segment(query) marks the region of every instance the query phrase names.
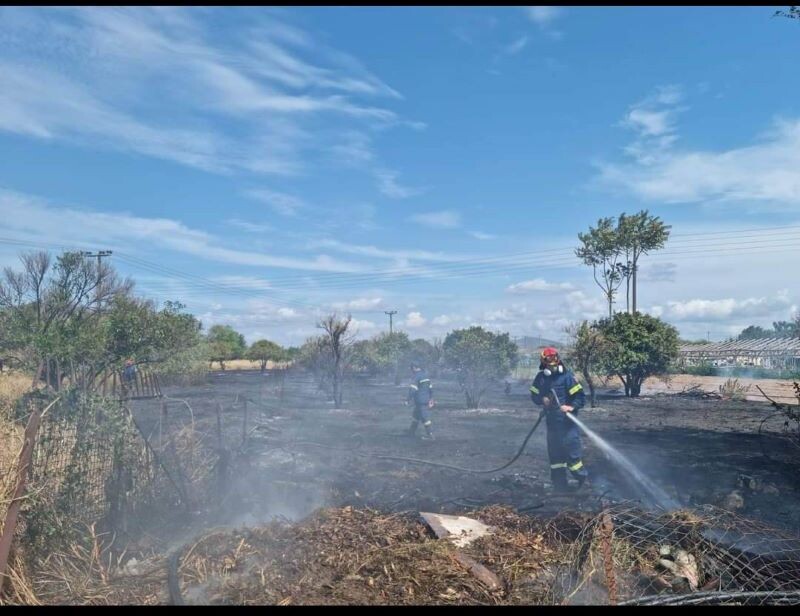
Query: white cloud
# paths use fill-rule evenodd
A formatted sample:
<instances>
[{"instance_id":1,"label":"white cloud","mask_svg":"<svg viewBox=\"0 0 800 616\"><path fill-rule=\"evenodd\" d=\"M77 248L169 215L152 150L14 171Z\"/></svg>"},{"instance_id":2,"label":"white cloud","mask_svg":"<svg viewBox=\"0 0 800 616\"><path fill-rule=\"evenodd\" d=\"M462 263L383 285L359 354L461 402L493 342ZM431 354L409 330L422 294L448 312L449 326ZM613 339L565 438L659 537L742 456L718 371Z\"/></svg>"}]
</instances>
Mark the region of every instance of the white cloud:
<instances>
[{"instance_id":1,"label":"white cloud","mask_svg":"<svg viewBox=\"0 0 800 616\"><path fill-rule=\"evenodd\" d=\"M541 27L548 26L563 13L563 9L558 6L529 6L524 8L529 19Z\"/></svg>"},{"instance_id":2,"label":"white cloud","mask_svg":"<svg viewBox=\"0 0 800 616\"><path fill-rule=\"evenodd\" d=\"M252 233L263 233L274 230L271 226L266 224L254 223L237 219L229 219L224 222L230 226Z\"/></svg>"},{"instance_id":3,"label":"white cloud","mask_svg":"<svg viewBox=\"0 0 800 616\"><path fill-rule=\"evenodd\" d=\"M418 214L411 217L411 220L423 225L436 228L458 228L461 224L461 218L459 213L451 210L442 210L444 211L431 212L423 214Z\"/></svg>"},{"instance_id":4,"label":"white cloud","mask_svg":"<svg viewBox=\"0 0 800 616\"><path fill-rule=\"evenodd\" d=\"M656 163L645 167L638 165L608 165L603 168L601 178L610 184L620 186L641 198L669 203L679 203L705 201L738 202L755 202L762 207L795 208L800 202L800 120L777 122L775 128L757 144L720 151L677 151L661 156Z\"/></svg>"},{"instance_id":5,"label":"white cloud","mask_svg":"<svg viewBox=\"0 0 800 616\"><path fill-rule=\"evenodd\" d=\"M195 256L205 260L240 265L285 268L315 271L356 272L365 270L360 266L335 260L322 254L313 259L301 259L240 250L224 247L218 238L206 232L189 227L180 221L164 218L145 218L117 211L112 213L88 211L52 206L40 199L0 189L0 228L12 231L21 239L31 239L36 242L74 246L117 245L123 251L139 252L143 248L166 249Z\"/></svg>"},{"instance_id":6,"label":"white cloud","mask_svg":"<svg viewBox=\"0 0 800 616\"><path fill-rule=\"evenodd\" d=\"M420 312L410 312L404 322L404 326L411 329L423 327L427 322Z\"/></svg>"},{"instance_id":7,"label":"white cloud","mask_svg":"<svg viewBox=\"0 0 800 616\"><path fill-rule=\"evenodd\" d=\"M376 310L383 307L384 301L381 297L376 297L372 298L359 298L345 302L336 302L330 305L336 310L345 311L359 311Z\"/></svg>"},{"instance_id":8,"label":"white cloud","mask_svg":"<svg viewBox=\"0 0 800 616\"><path fill-rule=\"evenodd\" d=\"M483 241L495 239L498 237L495 235L489 234L482 232L476 231L472 231L468 233L473 237L479 240Z\"/></svg>"},{"instance_id":9,"label":"white cloud","mask_svg":"<svg viewBox=\"0 0 800 616\"><path fill-rule=\"evenodd\" d=\"M351 326L353 329L354 333L359 334L376 330L379 326L375 323L371 321L367 320L361 320L353 318L351 321Z\"/></svg>"},{"instance_id":10,"label":"white cloud","mask_svg":"<svg viewBox=\"0 0 800 616\"><path fill-rule=\"evenodd\" d=\"M412 259L425 261L444 262L457 261L464 258L463 256L453 255L448 255L421 250L390 250L381 248L371 245L361 245L344 243L338 240L330 239L316 240L308 242L308 248L329 248L347 254L352 254L371 257L404 261Z\"/></svg>"},{"instance_id":11,"label":"white cloud","mask_svg":"<svg viewBox=\"0 0 800 616\"><path fill-rule=\"evenodd\" d=\"M439 326L445 326L449 325L454 322L453 318L447 315L440 315L431 320L433 324Z\"/></svg>"},{"instance_id":12,"label":"white cloud","mask_svg":"<svg viewBox=\"0 0 800 616\"><path fill-rule=\"evenodd\" d=\"M292 216L296 215L298 211L306 207L305 202L301 199L292 195L263 188L244 191L246 195L251 198L265 204L277 213L286 216Z\"/></svg>"},{"instance_id":13,"label":"white cloud","mask_svg":"<svg viewBox=\"0 0 800 616\"><path fill-rule=\"evenodd\" d=\"M269 281L261 278L255 277L236 275L228 275L224 276L217 276L210 279L223 285L237 289L245 289L264 290L271 289L272 287Z\"/></svg>"},{"instance_id":14,"label":"white cloud","mask_svg":"<svg viewBox=\"0 0 800 616\"><path fill-rule=\"evenodd\" d=\"M527 36L522 36L517 39L505 47L504 50L507 54L511 55L515 55L522 51L527 45L529 40Z\"/></svg>"},{"instance_id":15,"label":"white cloud","mask_svg":"<svg viewBox=\"0 0 800 616\"><path fill-rule=\"evenodd\" d=\"M564 282L560 283L550 283L543 279L540 278L512 284L506 288L506 292L517 294L541 291L569 291L575 288L571 283Z\"/></svg>"},{"instance_id":16,"label":"white cloud","mask_svg":"<svg viewBox=\"0 0 800 616\"><path fill-rule=\"evenodd\" d=\"M261 174L295 175L306 170L316 152L331 152L343 132L357 133L405 123L391 109L366 103L365 99L397 100L400 94L366 70L355 58L320 44L305 32L285 22L285 13L253 9L231 37L220 37L215 30L219 8L183 8L130 7L105 9L71 8L42 11L24 8L3 8L0 29L0 129L38 139L57 140L84 146L133 152L216 173L251 172ZM374 173L368 139L344 145L352 159ZM336 125L322 123L331 115L336 115Z\"/></svg>"},{"instance_id":17,"label":"white cloud","mask_svg":"<svg viewBox=\"0 0 800 616\"><path fill-rule=\"evenodd\" d=\"M683 301L668 301L666 307L655 305L654 309L668 320L683 321L726 321L730 319L750 319L774 316L779 314L789 316L792 303L787 291L782 291L773 297L746 298L742 299L729 298L713 300L701 299L695 299Z\"/></svg>"},{"instance_id":18,"label":"white cloud","mask_svg":"<svg viewBox=\"0 0 800 616\"><path fill-rule=\"evenodd\" d=\"M378 187L381 193L388 197L395 199L404 199L419 194L420 190L401 185L397 180L398 172L387 170L377 170L374 174L378 183Z\"/></svg>"}]
</instances>

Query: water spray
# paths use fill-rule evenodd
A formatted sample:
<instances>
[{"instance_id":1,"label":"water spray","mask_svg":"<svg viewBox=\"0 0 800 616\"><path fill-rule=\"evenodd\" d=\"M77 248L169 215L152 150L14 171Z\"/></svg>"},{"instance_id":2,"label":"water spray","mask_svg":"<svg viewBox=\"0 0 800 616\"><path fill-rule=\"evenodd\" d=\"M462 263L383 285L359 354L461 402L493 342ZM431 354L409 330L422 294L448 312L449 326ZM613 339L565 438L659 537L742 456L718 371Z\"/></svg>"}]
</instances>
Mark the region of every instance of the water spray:
<instances>
[{"instance_id":1,"label":"water spray","mask_svg":"<svg viewBox=\"0 0 800 616\"><path fill-rule=\"evenodd\" d=\"M574 423L605 453L606 457L618 466L629 478L633 479L638 486L642 488L658 507L667 510L679 509L680 505L668 495L620 452L596 433L570 412L564 414ZM555 391L550 389L560 409L561 403Z\"/></svg>"}]
</instances>

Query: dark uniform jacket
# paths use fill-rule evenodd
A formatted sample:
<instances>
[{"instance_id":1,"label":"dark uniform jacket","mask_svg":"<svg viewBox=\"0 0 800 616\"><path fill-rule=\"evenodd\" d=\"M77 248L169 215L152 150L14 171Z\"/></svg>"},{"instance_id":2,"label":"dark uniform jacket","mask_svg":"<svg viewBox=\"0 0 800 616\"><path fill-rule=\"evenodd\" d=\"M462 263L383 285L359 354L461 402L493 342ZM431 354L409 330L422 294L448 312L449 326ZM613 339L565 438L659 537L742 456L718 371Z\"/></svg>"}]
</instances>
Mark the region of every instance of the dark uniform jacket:
<instances>
[{"instance_id":1,"label":"dark uniform jacket","mask_svg":"<svg viewBox=\"0 0 800 616\"><path fill-rule=\"evenodd\" d=\"M548 377L542 369L536 376L530 389L533 403L542 406L544 397L548 397L551 402L546 409L548 422L555 421L566 421L564 414L559 408L559 404L553 395L554 390L561 405L566 404L574 407L573 414L577 415L579 410L585 405L585 394L581 384L577 382L571 370L564 369L562 373L555 372Z\"/></svg>"},{"instance_id":2,"label":"dark uniform jacket","mask_svg":"<svg viewBox=\"0 0 800 616\"><path fill-rule=\"evenodd\" d=\"M424 370L421 370L415 374L415 382L410 386L409 395L409 401L418 407L427 406L430 401L433 397L431 380L427 376Z\"/></svg>"}]
</instances>

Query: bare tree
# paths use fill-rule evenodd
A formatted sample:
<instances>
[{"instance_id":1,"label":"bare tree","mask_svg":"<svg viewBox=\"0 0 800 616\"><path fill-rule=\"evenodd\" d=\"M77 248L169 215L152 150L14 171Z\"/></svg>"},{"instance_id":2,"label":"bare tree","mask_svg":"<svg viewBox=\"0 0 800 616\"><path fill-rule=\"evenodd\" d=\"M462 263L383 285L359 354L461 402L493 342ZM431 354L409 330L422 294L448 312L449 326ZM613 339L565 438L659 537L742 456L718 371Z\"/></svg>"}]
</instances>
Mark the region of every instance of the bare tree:
<instances>
[{"instance_id":1,"label":"bare tree","mask_svg":"<svg viewBox=\"0 0 800 616\"><path fill-rule=\"evenodd\" d=\"M349 329L352 319L351 315L341 318L335 314L331 314L320 321L316 326L324 331L323 337L324 345L322 350L326 358L327 369L332 385L335 409L341 408L343 392L342 388L345 375L349 365L349 352L355 340L355 334Z\"/></svg>"}]
</instances>

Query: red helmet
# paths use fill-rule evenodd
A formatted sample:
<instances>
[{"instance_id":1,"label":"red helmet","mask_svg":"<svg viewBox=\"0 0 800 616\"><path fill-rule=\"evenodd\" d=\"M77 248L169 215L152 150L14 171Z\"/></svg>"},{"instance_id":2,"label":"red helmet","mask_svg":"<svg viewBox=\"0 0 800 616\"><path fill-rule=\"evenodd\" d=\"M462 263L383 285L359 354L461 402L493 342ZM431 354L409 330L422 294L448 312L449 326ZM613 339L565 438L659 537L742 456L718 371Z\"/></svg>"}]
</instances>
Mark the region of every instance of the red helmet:
<instances>
[{"instance_id":1,"label":"red helmet","mask_svg":"<svg viewBox=\"0 0 800 616\"><path fill-rule=\"evenodd\" d=\"M559 355L557 349L551 347L547 347L542 350L541 355L541 359L544 364L550 365L554 365L558 364L559 360Z\"/></svg>"}]
</instances>

